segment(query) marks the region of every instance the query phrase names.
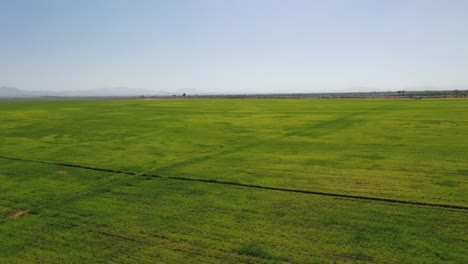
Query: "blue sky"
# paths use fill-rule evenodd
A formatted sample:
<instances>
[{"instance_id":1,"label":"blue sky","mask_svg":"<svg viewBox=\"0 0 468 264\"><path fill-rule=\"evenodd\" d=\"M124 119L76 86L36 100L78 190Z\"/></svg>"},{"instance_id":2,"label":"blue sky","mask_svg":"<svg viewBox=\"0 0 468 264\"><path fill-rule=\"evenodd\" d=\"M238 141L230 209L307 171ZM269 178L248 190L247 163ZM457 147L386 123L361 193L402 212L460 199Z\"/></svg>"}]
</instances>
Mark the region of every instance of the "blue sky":
<instances>
[{"instance_id":1,"label":"blue sky","mask_svg":"<svg viewBox=\"0 0 468 264\"><path fill-rule=\"evenodd\" d=\"M468 1L441 0L437 1L400 1L372 0L314 1L237 0L147 1L61 0L51 1L0 0L0 85L29 90L79 90L115 87L124 87L171 91L190 89L221 93L302 92L419 89L468 89Z\"/></svg>"}]
</instances>

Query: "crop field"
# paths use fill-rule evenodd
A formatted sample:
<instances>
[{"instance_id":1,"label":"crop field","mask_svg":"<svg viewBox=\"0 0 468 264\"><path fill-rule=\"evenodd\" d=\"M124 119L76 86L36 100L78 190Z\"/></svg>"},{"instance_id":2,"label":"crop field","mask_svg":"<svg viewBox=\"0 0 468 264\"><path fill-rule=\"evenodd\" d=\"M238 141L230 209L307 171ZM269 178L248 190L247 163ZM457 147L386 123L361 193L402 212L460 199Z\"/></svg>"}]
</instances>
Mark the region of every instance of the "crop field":
<instances>
[{"instance_id":1,"label":"crop field","mask_svg":"<svg viewBox=\"0 0 468 264\"><path fill-rule=\"evenodd\" d=\"M456 99L403 100L399 99L191 99L169 100L0 100L0 263L240 263L468 263L468 100Z\"/></svg>"}]
</instances>

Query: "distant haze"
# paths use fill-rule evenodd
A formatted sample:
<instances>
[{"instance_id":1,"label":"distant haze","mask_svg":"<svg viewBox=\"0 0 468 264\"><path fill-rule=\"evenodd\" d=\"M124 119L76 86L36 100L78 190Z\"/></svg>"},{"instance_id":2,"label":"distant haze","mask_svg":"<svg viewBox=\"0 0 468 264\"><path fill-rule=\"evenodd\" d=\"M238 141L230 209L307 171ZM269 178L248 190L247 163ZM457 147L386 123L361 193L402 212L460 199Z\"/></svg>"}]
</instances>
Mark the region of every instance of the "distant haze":
<instances>
[{"instance_id":1,"label":"distant haze","mask_svg":"<svg viewBox=\"0 0 468 264\"><path fill-rule=\"evenodd\" d=\"M0 1L0 87L15 87L22 90L37 91L75 92L82 90L108 89L124 93L127 88L148 92L180 93L184 91L200 91L204 93L277 93L414 90L468 89L468 1L445 0L433 1L402 0L388 1L361 0L323 1L237 0L149 1L89 0L75 1L43 0Z\"/></svg>"}]
</instances>

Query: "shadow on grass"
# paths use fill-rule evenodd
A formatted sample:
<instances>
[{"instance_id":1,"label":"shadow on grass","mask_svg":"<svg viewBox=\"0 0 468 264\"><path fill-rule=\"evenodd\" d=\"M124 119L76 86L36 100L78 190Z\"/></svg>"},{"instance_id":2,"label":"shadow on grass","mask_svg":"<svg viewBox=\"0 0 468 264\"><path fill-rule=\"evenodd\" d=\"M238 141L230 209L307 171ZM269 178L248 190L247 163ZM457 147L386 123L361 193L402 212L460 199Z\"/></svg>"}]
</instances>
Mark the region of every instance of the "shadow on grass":
<instances>
[{"instance_id":1,"label":"shadow on grass","mask_svg":"<svg viewBox=\"0 0 468 264\"><path fill-rule=\"evenodd\" d=\"M246 255L257 257L265 259L272 259L274 258L272 254L267 251L260 245L254 242L250 242L248 243L243 245L236 251L241 254Z\"/></svg>"}]
</instances>

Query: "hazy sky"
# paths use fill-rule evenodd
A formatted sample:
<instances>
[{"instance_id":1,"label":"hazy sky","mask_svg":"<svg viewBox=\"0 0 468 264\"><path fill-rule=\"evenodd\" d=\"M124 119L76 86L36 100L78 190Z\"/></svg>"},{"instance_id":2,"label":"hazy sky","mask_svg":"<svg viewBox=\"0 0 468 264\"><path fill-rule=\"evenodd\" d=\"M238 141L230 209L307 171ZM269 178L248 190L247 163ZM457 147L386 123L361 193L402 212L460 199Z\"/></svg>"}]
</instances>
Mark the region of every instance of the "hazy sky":
<instances>
[{"instance_id":1,"label":"hazy sky","mask_svg":"<svg viewBox=\"0 0 468 264\"><path fill-rule=\"evenodd\" d=\"M468 1L356 0L331 1L217 0L178 1L174 0L148 1L131 0L125 1L84 0L74 1L0 0L0 85L32 90L77 90L126 86L136 88L171 91L189 88L215 92L303 92L401 89L434 87L468 89Z\"/></svg>"}]
</instances>

